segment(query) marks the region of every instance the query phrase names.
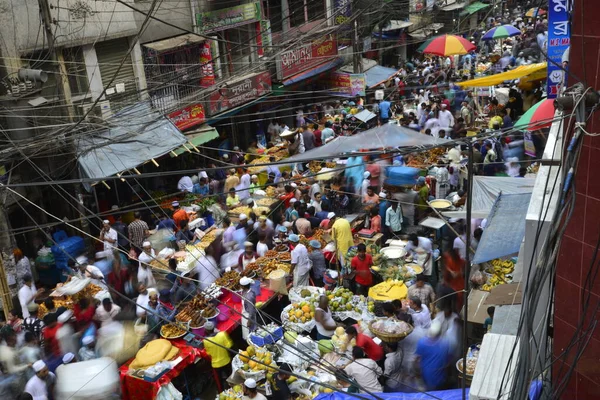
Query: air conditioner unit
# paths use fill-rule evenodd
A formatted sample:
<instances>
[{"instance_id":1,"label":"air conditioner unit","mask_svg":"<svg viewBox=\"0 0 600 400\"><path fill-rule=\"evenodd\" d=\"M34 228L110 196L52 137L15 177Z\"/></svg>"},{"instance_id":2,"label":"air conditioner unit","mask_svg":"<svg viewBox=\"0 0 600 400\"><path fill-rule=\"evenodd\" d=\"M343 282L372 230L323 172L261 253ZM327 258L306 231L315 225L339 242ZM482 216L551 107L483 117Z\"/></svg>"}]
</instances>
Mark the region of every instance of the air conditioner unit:
<instances>
[{"instance_id":1,"label":"air conditioner unit","mask_svg":"<svg viewBox=\"0 0 600 400\"><path fill-rule=\"evenodd\" d=\"M88 121L96 121L99 119L105 119L111 116L112 112L110 106L110 102L107 100L98 102L95 106L95 109L90 112L89 111L95 103L89 103L83 104L79 106L81 109L82 115L86 115L85 119Z\"/></svg>"}]
</instances>

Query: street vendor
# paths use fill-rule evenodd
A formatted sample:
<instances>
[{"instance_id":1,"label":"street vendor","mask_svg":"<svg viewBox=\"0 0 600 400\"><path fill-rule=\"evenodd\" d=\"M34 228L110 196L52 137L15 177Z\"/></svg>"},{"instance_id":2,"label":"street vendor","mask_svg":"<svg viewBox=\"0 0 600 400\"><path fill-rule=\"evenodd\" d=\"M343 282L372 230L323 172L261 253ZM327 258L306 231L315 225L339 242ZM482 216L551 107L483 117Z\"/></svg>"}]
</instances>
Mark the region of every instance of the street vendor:
<instances>
[{"instance_id":1,"label":"street vendor","mask_svg":"<svg viewBox=\"0 0 600 400\"><path fill-rule=\"evenodd\" d=\"M274 241L279 243L284 244L288 243L288 231L287 227L283 226L279 226L277 229L277 236L274 240Z\"/></svg>"},{"instance_id":2,"label":"street vendor","mask_svg":"<svg viewBox=\"0 0 600 400\"><path fill-rule=\"evenodd\" d=\"M431 239L420 237L413 233L409 235L408 242L405 247L408 257L412 257L412 261L423 267L423 275L429 279L431 277L433 268L432 252L433 252Z\"/></svg>"},{"instance_id":3,"label":"street vendor","mask_svg":"<svg viewBox=\"0 0 600 400\"><path fill-rule=\"evenodd\" d=\"M184 209L180 208L180 205L178 201L175 201L171 203L174 210L172 217L172 218L175 223L175 227L177 231L181 225L181 221L185 220L189 221L189 215Z\"/></svg>"},{"instance_id":4,"label":"street vendor","mask_svg":"<svg viewBox=\"0 0 600 400\"><path fill-rule=\"evenodd\" d=\"M333 321L332 313L328 306L329 304L329 298L325 295L321 295L319 298L319 302L317 307L315 309L315 319L317 331L317 340L327 339L331 339L335 332L337 326L334 320Z\"/></svg>"},{"instance_id":5,"label":"street vendor","mask_svg":"<svg viewBox=\"0 0 600 400\"><path fill-rule=\"evenodd\" d=\"M242 271L250 264L255 262L258 256L254 250L254 243L247 241L243 243L245 251L239 256L238 261L238 270Z\"/></svg>"},{"instance_id":6,"label":"street vendor","mask_svg":"<svg viewBox=\"0 0 600 400\"><path fill-rule=\"evenodd\" d=\"M152 269L149 265L151 261L155 259L156 254L149 241L145 241L142 245L142 252L138 258L139 263L137 277L139 283L143 283L147 287L155 287L156 281L152 273Z\"/></svg>"},{"instance_id":7,"label":"street vendor","mask_svg":"<svg viewBox=\"0 0 600 400\"><path fill-rule=\"evenodd\" d=\"M30 311L37 310L38 306L35 302L36 298L43 293L43 289L36 289L36 288L31 275L27 274L22 277L24 285L20 288L18 292L18 296L19 302L21 306L21 310L24 320L30 316Z\"/></svg>"},{"instance_id":8,"label":"street vendor","mask_svg":"<svg viewBox=\"0 0 600 400\"><path fill-rule=\"evenodd\" d=\"M249 189L250 194L253 195L255 191L261 189L261 187L258 180L258 176L256 175L252 175L251 178L251 183Z\"/></svg>"},{"instance_id":9,"label":"street vendor","mask_svg":"<svg viewBox=\"0 0 600 400\"><path fill-rule=\"evenodd\" d=\"M102 229L100 233L99 240L103 242L103 249L105 257L112 258L112 252L118 245L117 240L118 242L118 235L115 229L110 226L109 220L103 220L103 225Z\"/></svg>"},{"instance_id":10,"label":"street vendor","mask_svg":"<svg viewBox=\"0 0 600 400\"><path fill-rule=\"evenodd\" d=\"M321 287L323 286L323 277L325 273L326 267L326 262L325 257L321 249L321 242L317 240L310 240L309 244L311 251L309 254L309 258L312 264L311 273L314 285Z\"/></svg>"},{"instance_id":11,"label":"street vendor","mask_svg":"<svg viewBox=\"0 0 600 400\"><path fill-rule=\"evenodd\" d=\"M227 207L231 209L237 207L241 205L241 202L239 197L236 192L236 188L230 188L229 191L226 201L226 203Z\"/></svg>"},{"instance_id":12,"label":"street vendor","mask_svg":"<svg viewBox=\"0 0 600 400\"><path fill-rule=\"evenodd\" d=\"M367 296L369 287L373 284L373 278L370 269L373 264L373 260L371 255L366 253L366 246L363 242L357 245L357 254L351 261L351 268L348 274L349 277L354 278L356 285L356 294Z\"/></svg>"},{"instance_id":13,"label":"street vendor","mask_svg":"<svg viewBox=\"0 0 600 400\"><path fill-rule=\"evenodd\" d=\"M367 357L376 362L382 360L384 356L384 352L382 347L376 343L375 343L373 339L366 335L362 333L358 332L357 327L353 325L349 326L345 329L345 332L348 336L348 341L355 339L357 346L364 350Z\"/></svg>"},{"instance_id":14,"label":"street vendor","mask_svg":"<svg viewBox=\"0 0 600 400\"><path fill-rule=\"evenodd\" d=\"M243 300L242 319L242 336L244 340L248 340L249 333L255 329L256 313L256 294L252 288L253 280L247 277L242 277L239 282L242 289L241 296Z\"/></svg>"},{"instance_id":15,"label":"street vendor","mask_svg":"<svg viewBox=\"0 0 600 400\"><path fill-rule=\"evenodd\" d=\"M293 287L309 286L309 275L311 268L311 263L308 254L307 248L301 243L299 243L300 239L298 235L292 233L289 237L289 241L295 246L291 253L291 261L293 273Z\"/></svg>"},{"instance_id":16,"label":"street vendor","mask_svg":"<svg viewBox=\"0 0 600 400\"><path fill-rule=\"evenodd\" d=\"M243 392L242 400L267 400L267 398L263 395L257 391L257 383L255 379L249 378L244 381L242 388Z\"/></svg>"}]
</instances>

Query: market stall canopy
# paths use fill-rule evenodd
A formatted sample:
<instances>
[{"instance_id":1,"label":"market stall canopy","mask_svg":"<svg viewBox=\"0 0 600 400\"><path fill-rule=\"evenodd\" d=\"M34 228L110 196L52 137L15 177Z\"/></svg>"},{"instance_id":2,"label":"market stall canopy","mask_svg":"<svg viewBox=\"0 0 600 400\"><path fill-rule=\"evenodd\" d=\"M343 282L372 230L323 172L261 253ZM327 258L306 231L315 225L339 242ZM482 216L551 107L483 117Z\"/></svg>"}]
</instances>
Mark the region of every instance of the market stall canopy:
<instances>
[{"instance_id":1,"label":"market stall canopy","mask_svg":"<svg viewBox=\"0 0 600 400\"><path fill-rule=\"evenodd\" d=\"M174 157L182 154L189 150L194 150L194 146L199 146L210 141L215 139L219 137L218 131L214 128L210 126L205 124L198 129L190 132L186 132L185 137L187 139L187 143L176 149L171 152L171 156Z\"/></svg>"},{"instance_id":2,"label":"market stall canopy","mask_svg":"<svg viewBox=\"0 0 600 400\"><path fill-rule=\"evenodd\" d=\"M397 186L412 185L416 184L417 179L419 175L420 170L416 168L400 166L391 166L386 168L386 177L385 184L393 186Z\"/></svg>"},{"instance_id":3,"label":"market stall canopy","mask_svg":"<svg viewBox=\"0 0 600 400\"><path fill-rule=\"evenodd\" d=\"M372 88L377 86L387 81L395 75L398 71L397 69L380 66L376 65L365 72L366 84L367 88Z\"/></svg>"},{"instance_id":4,"label":"market stall canopy","mask_svg":"<svg viewBox=\"0 0 600 400\"><path fill-rule=\"evenodd\" d=\"M323 63L290 77L286 79L282 82L284 86L288 86L299 82L304 80L321 74L329 70L337 67L343 63L343 58L339 57L333 60Z\"/></svg>"},{"instance_id":5,"label":"market stall canopy","mask_svg":"<svg viewBox=\"0 0 600 400\"><path fill-rule=\"evenodd\" d=\"M555 111L555 104L554 99L544 99L531 107L526 113L521 116L514 126L515 129L524 129L529 131L533 131L544 128L550 127L554 121Z\"/></svg>"},{"instance_id":6,"label":"market stall canopy","mask_svg":"<svg viewBox=\"0 0 600 400\"><path fill-rule=\"evenodd\" d=\"M377 115L368 110L364 110L354 115L355 118L362 122L367 122L376 117Z\"/></svg>"},{"instance_id":7,"label":"market stall canopy","mask_svg":"<svg viewBox=\"0 0 600 400\"><path fill-rule=\"evenodd\" d=\"M373 400L377 399L388 400L422 400L429 399L452 400L462 400L462 389L453 389L449 390L434 391L414 393L403 393L399 392L393 393L377 393L377 397L365 394L360 394L360 397L366 400ZM352 400L356 399L356 395L348 394L344 392L333 392L335 393L321 394L314 398L316 400ZM466 395L469 396L469 388L466 388Z\"/></svg>"},{"instance_id":8,"label":"market stall canopy","mask_svg":"<svg viewBox=\"0 0 600 400\"><path fill-rule=\"evenodd\" d=\"M382 31L385 32L397 30L409 27L413 25L413 23L408 21L395 20L391 20L388 25L383 28Z\"/></svg>"},{"instance_id":9,"label":"market stall canopy","mask_svg":"<svg viewBox=\"0 0 600 400\"><path fill-rule=\"evenodd\" d=\"M485 4L481 2L477 1L467 6L460 14L460 16L467 16L479 11L490 6L489 4Z\"/></svg>"},{"instance_id":10,"label":"market stall canopy","mask_svg":"<svg viewBox=\"0 0 600 400\"><path fill-rule=\"evenodd\" d=\"M476 49L476 46L467 39L457 35L452 35L446 34L435 37L422 51L423 53L441 56L465 55Z\"/></svg>"},{"instance_id":11,"label":"market stall canopy","mask_svg":"<svg viewBox=\"0 0 600 400\"><path fill-rule=\"evenodd\" d=\"M385 125L371 129L353 136L341 136L326 144L304 153L295 155L284 160L291 163L304 162L316 159L329 159L343 156L347 154L356 153L366 149L374 149L408 147L414 147L432 145L439 145L449 142L446 140L427 135L421 134L410 129L393 124L385 124Z\"/></svg>"},{"instance_id":12,"label":"market stall canopy","mask_svg":"<svg viewBox=\"0 0 600 400\"><path fill-rule=\"evenodd\" d=\"M526 217L529 204L531 198L531 194L501 194L498 198L492 209L488 218L488 223L478 244L473 261L474 265L498 258L518 253L525 235Z\"/></svg>"},{"instance_id":13,"label":"market stall canopy","mask_svg":"<svg viewBox=\"0 0 600 400\"><path fill-rule=\"evenodd\" d=\"M505 177L483 176L473 176L473 197L472 210L473 218L487 218L500 193L507 195L510 194L532 194L535 183L535 178L519 178ZM464 218L467 211L449 211L441 213L446 217L451 218Z\"/></svg>"},{"instance_id":14,"label":"market stall canopy","mask_svg":"<svg viewBox=\"0 0 600 400\"><path fill-rule=\"evenodd\" d=\"M503 82L521 78L527 76L534 74L538 75L542 75L545 77L547 69L547 63L538 63L536 64L520 66L512 70L505 72L475 79L456 83L458 85L462 87L479 87L494 86Z\"/></svg>"},{"instance_id":15,"label":"market stall canopy","mask_svg":"<svg viewBox=\"0 0 600 400\"><path fill-rule=\"evenodd\" d=\"M81 135L76 144L79 165L85 177L98 179L112 176L120 172L132 169L152 159L158 158L183 145L187 141L185 137L170 120L152 110L148 103L142 103L126 108L110 119L112 127L96 135Z\"/></svg>"},{"instance_id":16,"label":"market stall canopy","mask_svg":"<svg viewBox=\"0 0 600 400\"><path fill-rule=\"evenodd\" d=\"M409 33L410 36L416 39L421 39L423 40L435 33L439 30L444 27L444 23L433 23L423 28L421 28Z\"/></svg>"},{"instance_id":17,"label":"market stall canopy","mask_svg":"<svg viewBox=\"0 0 600 400\"><path fill-rule=\"evenodd\" d=\"M451 11L459 9L461 9L467 6L468 2L467 1L457 0L446 0L441 6L441 10L444 11Z\"/></svg>"}]
</instances>

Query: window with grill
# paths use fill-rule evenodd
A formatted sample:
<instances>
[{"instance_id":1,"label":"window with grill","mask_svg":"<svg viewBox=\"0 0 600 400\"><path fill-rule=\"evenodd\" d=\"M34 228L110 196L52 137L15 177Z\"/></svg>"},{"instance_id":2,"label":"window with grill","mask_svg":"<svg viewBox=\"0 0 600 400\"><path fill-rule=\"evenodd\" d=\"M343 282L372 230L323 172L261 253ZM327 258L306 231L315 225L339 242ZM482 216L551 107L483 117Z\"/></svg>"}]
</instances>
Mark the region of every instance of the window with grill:
<instances>
[{"instance_id":1,"label":"window with grill","mask_svg":"<svg viewBox=\"0 0 600 400\"><path fill-rule=\"evenodd\" d=\"M65 67L67 72L70 89L73 96L87 93L89 88L89 83L86 70L83 49L80 47L71 47L63 50L63 55L65 62Z\"/></svg>"}]
</instances>

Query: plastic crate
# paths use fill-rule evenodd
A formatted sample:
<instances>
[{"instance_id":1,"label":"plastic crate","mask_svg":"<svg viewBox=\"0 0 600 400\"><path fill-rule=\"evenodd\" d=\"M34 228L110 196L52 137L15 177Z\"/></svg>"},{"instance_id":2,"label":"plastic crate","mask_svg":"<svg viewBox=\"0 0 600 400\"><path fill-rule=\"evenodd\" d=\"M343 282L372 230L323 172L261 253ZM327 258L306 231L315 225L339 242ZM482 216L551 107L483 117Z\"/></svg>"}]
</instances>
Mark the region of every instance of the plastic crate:
<instances>
[{"instance_id":1,"label":"plastic crate","mask_svg":"<svg viewBox=\"0 0 600 400\"><path fill-rule=\"evenodd\" d=\"M253 343L257 346L262 347L266 345L275 343L280 340L283 336L283 330L280 326L276 330L269 335L262 337L252 334L250 335L250 339L252 343Z\"/></svg>"}]
</instances>

